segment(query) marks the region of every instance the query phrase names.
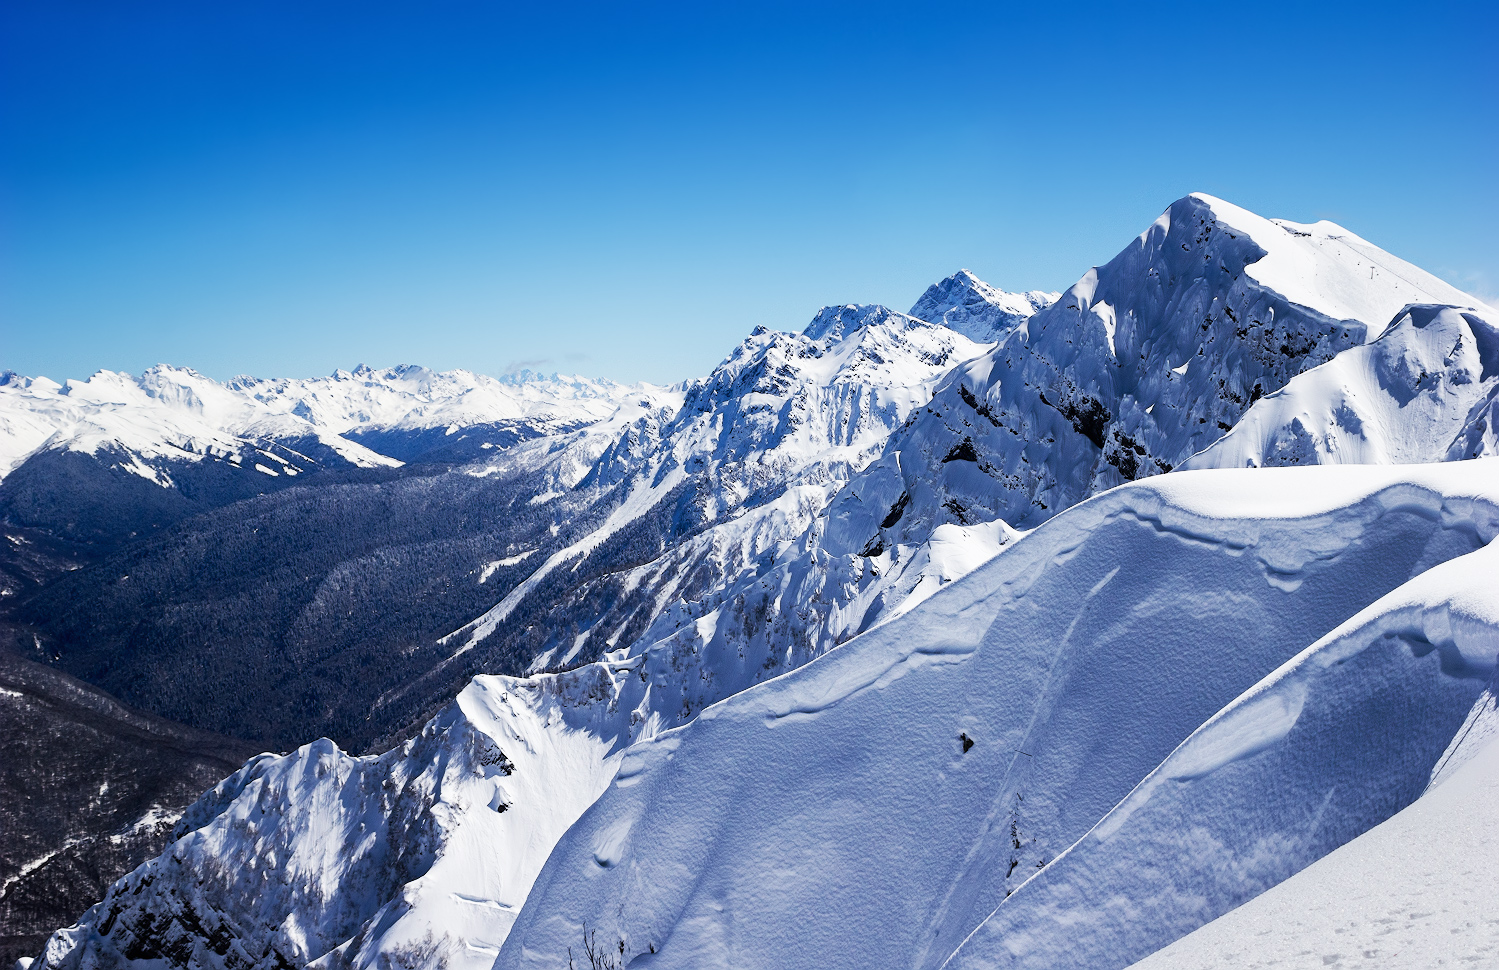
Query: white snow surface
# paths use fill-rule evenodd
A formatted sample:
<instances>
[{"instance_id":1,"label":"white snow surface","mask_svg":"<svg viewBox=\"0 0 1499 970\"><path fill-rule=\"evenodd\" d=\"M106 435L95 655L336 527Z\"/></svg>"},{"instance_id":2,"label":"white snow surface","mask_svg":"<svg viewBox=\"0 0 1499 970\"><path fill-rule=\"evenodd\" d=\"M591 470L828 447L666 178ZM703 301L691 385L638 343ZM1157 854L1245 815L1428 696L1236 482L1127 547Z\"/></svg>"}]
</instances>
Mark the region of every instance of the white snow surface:
<instances>
[{"instance_id":1,"label":"white snow surface","mask_svg":"<svg viewBox=\"0 0 1499 970\"><path fill-rule=\"evenodd\" d=\"M1139 970L1209 970L1229 966L1246 970L1318 970L1330 966L1371 970L1435 970L1440 967L1485 967L1499 965L1499 916L1493 909L1499 897L1499 747L1492 732L1479 734L1479 724L1499 724L1492 687L1479 701L1459 737L1475 750L1449 771L1444 758L1443 773L1415 803L1257 897L1134 965Z\"/></svg>"},{"instance_id":2,"label":"white snow surface","mask_svg":"<svg viewBox=\"0 0 1499 970\"><path fill-rule=\"evenodd\" d=\"M1421 582L1428 569L1481 548L1499 529L1499 472L1486 460L1433 466L1304 468L1181 473L1110 491L1056 518L919 606L797 670L709 707L690 724L631 747L610 787L558 844L500 953L497 969L559 965L586 927L655 967L1122 966L1250 897L1413 800L1487 680L1499 640L1487 619L1440 599L1470 567L1460 560ZM1168 756L1189 764L1144 804L1109 841L1094 827ZM1235 698L1283 666L1277 684L1304 684L1302 722L1280 694L1265 715L1233 715ZM1236 814L1236 824L1206 838L1177 839L1192 808ZM1397 720L1369 713L1398 685L1412 698ZM1217 800L1157 812L1154 801L1181 790ZM1342 763L1305 756L1305 744L1339 737ZM1162 906L1120 883L1148 871ZM1140 867L1164 842L1172 864ZM1257 769L1248 788L1235 784L1237 765ZM1281 790L1284 800L1267 806L1249 796ZM1307 799L1320 820L1307 829Z\"/></svg>"}]
</instances>

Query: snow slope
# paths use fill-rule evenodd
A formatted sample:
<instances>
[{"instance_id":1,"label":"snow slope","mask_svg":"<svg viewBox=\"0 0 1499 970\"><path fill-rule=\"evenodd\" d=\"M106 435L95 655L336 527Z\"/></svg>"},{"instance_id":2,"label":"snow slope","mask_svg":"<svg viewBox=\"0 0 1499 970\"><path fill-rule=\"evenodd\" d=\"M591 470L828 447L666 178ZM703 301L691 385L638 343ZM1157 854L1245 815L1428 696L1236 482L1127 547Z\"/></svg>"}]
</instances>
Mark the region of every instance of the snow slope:
<instances>
[{"instance_id":1,"label":"snow slope","mask_svg":"<svg viewBox=\"0 0 1499 970\"><path fill-rule=\"evenodd\" d=\"M587 700L603 691L592 668L581 674L532 678L479 677L411 741L378 757L349 757L325 738L287 755L261 755L188 808L167 851L120 881L76 926L55 933L36 967L87 967L115 963L227 968L362 965L405 966L488 967L553 842L609 781L620 756L599 738L613 732Z\"/></svg>"},{"instance_id":2,"label":"snow slope","mask_svg":"<svg viewBox=\"0 0 1499 970\"><path fill-rule=\"evenodd\" d=\"M1291 380L1285 387L1255 403L1230 433L1185 463L1184 467L1233 467L1317 463L1411 463L1467 458L1491 452L1489 413L1499 389L1499 331L1492 309L1418 304L1404 307L1376 341L1347 351Z\"/></svg>"},{"instance_id":3,"label":"snow slope","mask_svg":"<svg viewBox=\"0 0 1499 970\"><path fill-rule=\"evenodd\" d=\"M1033 883L1005 902L1030 871L1050 875L1061 853L1083 836L1205 720L1316 639L1431 566L1479 548L1499 530L1499 494L1489 462L1415 468L1332 468L1204 472L1158 478L1106 493L1058 517L913 610L796 671L712 706L689 725L630 748L613 784L558 845L502 949L496 968L556 965L587 929L660 967L940 967L973 930L1013 911L1041 919ZM1461 669L1449 677L1436 650L1423 668L1430 724L1403 762L1427 773L1482 687ZM1401 807L1398 778L1391 790L1328 828L1346 838ZM981 962L996 951L969 940L957 957ZM1065 947L1077 934L1070 927L1052 938Z\"/></svg>"},{"instance_id":4,"label":"snow slope","mask_svg":"<svg viewBox=\"0 0 1499 970\"><path fill-rule=\"evenodd\" d=\"M1257 895L1402 809L1424 791L1492 674L1499 654L1499 612L1492 595L1499 582L1499 548L1492 545L1432 567L1355 614L1207 721L1088 833L996 910L946 965L950 967L1101 967L1126 965ZM1493 461L1455 467L1493 478Z\"/></svg>"},{"instance_id":5,"label":"snow slope","mask_svg":"<svg viewBox=\"0 0 1499 970\"><path fill-rule=\"evenodd\" d=\"M1400 970L1499 964L1499 918L1492 909L1499 892L1499 747L1488 734L1465 761L1440 776L1415 803L1263 894L1134 965L1141 970L1202 970L1230 966L1253 970L1336 967ZM1493 688L1475 706L1475 715L1496 722Z\"/></svg>"}]
</instances>

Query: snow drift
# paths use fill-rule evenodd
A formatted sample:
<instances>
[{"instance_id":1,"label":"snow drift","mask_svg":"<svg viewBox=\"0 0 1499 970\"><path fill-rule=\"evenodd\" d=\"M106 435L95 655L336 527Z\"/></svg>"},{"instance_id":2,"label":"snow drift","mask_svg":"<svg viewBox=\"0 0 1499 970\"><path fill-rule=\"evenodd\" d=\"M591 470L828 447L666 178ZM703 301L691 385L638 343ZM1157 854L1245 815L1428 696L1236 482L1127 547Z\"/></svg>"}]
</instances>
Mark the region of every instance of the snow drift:
<instances>
[{"instance_id":1,"label":"snow drift","mask_svg":"<svg viewBox=\"0 0 1499 970\"><path fill-rule=\"evenodd\" d=\"M1258 970L1304 966L1309 962L1373 970L1407 970L1443 966L1489 966L1499 960L1499 922L1491 908L1499 893L1499 858L1493 834L1499 825L1499 729L1495 684L1490 685L1441 762L1431 785L1414 804L1261 895L1136 964L1141 970L1201 970L1229 966Z\"/></svg>"},{"instance_id":2,"label":"snow drift","mask_svg":"<svg viewBox=\"0 0 1499 970\"><path fill-rule=\"evenodd\" d=\"M579 944L584 925L633 957L654 952L652 966L941 966L974 930L1047 915L1040 888L1074 870L1066 852L1202 723L1323 634L1438 563L1476 551L1499 529L1492 465L1477 462L1415 469L1333 468L1192 473L1151 480L1107 493L1058 517L923 605L797 671L713 706L687 727L630 748L612 786L559 843L500 953L497 968L553 965ZM1482 687L1480 660L1446 671L1441 651L1427 651L1434 687L1411 702L1432 724L1404 761L1427 772ZM1307 846L1303 862L1402 806L1399 779L1380 797L1330 805L1327 841ZM1122 965L1127 946L1071 925L1049 939L1093 958L1107 951ZM1001 951L981 933L957 952L978 966ZM1146 909L1133 914L1164 945L1177 927Z\"/></svg>"}]
</instances>

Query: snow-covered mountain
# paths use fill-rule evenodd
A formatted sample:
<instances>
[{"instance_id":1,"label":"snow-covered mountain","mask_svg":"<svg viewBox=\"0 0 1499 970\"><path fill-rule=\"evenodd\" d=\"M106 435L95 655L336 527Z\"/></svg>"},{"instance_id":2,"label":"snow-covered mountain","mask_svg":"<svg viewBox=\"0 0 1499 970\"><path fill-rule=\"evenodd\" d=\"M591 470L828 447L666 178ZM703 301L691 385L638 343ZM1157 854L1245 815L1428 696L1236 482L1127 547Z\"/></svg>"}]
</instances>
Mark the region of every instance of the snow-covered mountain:
<instances>
[{"instance_id":1,"label":"snow-covered mountain","mask_svg":"<svg viewBox=\"0 0 1499 970\"><path fill-rule=\"evenodd\" d=\"M1380 355L1388 372L1424 365L1401 356L1418 343L1427 357L1426 398L1442 415L1461 414L1464 427L1487 427L1468 412L1488 389L1472 324L1459 314L1448 328L1390 324L1408 299L1432 297L1479 305L1468 296L1328 222L1310 226L1266 220L1219 200L1191 195L1177 202L1114 260L1087 273L1060 301L1038 311L989 352L950 370L929 401L893 433L881 457L848 482L794 543L743 577L661 617L628 652L695 675L680 677L686 710L696 710L753 682L756 669L785 669L784 658L814 656L883 620L892 618L999 552L1022 530L1105 487L1192 460L1192 467L1240 466L1246 462L1213 447L1193 460L1193 452L1218 440L1251 402L1344 349L1354 354L1310 371L1307 381L1331 367L1368 368L1363 359ZM966 298L952 294L989 289L962 272L932 288L914 310L932 313ZM1430 429L1415 418L1422 405L1388 416L1389 432L1422 441ZM1457 358L1453 351L1457 325L1470 335ZM1084 400L1067 415L1057 402ZM1415 345L1397 335L1408 330L1420 335ZM1389 327L1390 338L1362 344ZM1382 460L1416 460L1390 451ZM1446 458L1446 443L1426 460ZM1370 395L1384 373L1369 376Z\"/></svg>"},{"instance_id":2,"label":"snow-covered mountain","mask_svg":"<svg viewBox=\"0 0 1499 970\"><path fill-rule=\"evenodd\" d=\"M535 655L532 667L566 665L634 641L631 625L651 624L662 610L691 613L702 598L796 539L847 478L878 455L886 440L952 366L986 349L948 328L879 307L827 307L799 334L757 329L710 377L687 385L672 406L621 413L583 430L526 441L458 474L470 482L524 482L536 509L558 506L586 525L545 553L521 547L473 572L479 589L495 586L498 605L440 642L434 674L512 648L518 637ZM623 744L694 716L704 697L679 670L661 672L657 689L640 659L625 650L610 655L627 658L501 687L511 697L547 697L552 685L575 698L585 740L575 757L517 760L529 793L505 813L509 828L485 837L482 858L519 856L500 866L486 863L478 872L510 872L503 895L517 908L552 843L608 780ZM273 930L309 903L295 891L261 898L259 923L235 916L242 887L218 886L212 903L161 902L167 907L222 912L255 953L280 953L293 963L318 957L359 929L361 940L343 952L362 966L399 952L450 917L450 894L499 899L495 885L454 888L462 867L442 866L424 905L409 904L419 895L408 864L384 856L347 865L376 868L385 882L303 938L277 938ZM563 715L533 714L494 737L507 748L520 736L555 751ZM471 963L504 935L487 924L441 943L447 960ZM810 649L709 686L709 701L811 658ZM295 853L307 831L291 823L278 829L283 848L210 842L207 854ZM470 806L491 814L491 792L472 802L456 775L439 786L454 797L453 825L466 825ZM376 714L442 685L440 679L415 677L377 698ZM309 761L362 765L328 748L298 751L278 770L300 777ZM413 776L442 771L393 753L384 761ZM562 822L547 834L528 819L540 804ZM447 857L449 836L434 834L429 858ZM450 710L427 728L445 738L455 716ZM656 705L614 699L639 687ZM445 760L450 749L435 741L426 752ZM188 888L161 885L164 897L175 898ZM67 946L90 946L86 933Z\"/></svg>"},{"instance_id":3,"label":"snow-covered mountain","mask_svg":"<svg viewBox=\"0 0 1499 970\"><path fill-rule=\"evenodd\" d=\"M1329 222L1306 225L1268 220L1209 196L1193 195L1178 201L1113 260L1088 272L1056 302L1033 316L992 352L953 372L910 426L901 430L879 463L841 496L829 532L829 548L841 552L923 541L936 525L1001 519L1027 529L1100 489L1174 468L1231 429L1251 404L1306 370L1379 335L1402 307L1413 302L1474 306L1473 298Z\"/></svg>"},{"instance_id":4,"label":"snow-covered mountain","mask_svg":"<svg viewBox=\"0 0 1499 970\"><path fill-rule=\"evenodd\" d=\"M485 614L443 640L461 653L482 645L530 598L548 596L549 630L532 668L566 664L623 647L627 653L669 614L668 625L697 622L707 600L803 535L839 488L880 453L891 432L930 396L931 388L952 367L984 349L948 328L875 306L825 307L800 335L758 328L707 379L690 385L673 419L637 429L607 451L580 485L618 483L619 503L599 526L535 565L534 571ZM676 541L652 534L646 552L625 568L613 568L563 601L544 591L544 581L563 564L574 573L592 558L618 556L610 540L654 517L665 517ZM657 714L689 716L696 707L687 698L681 710ZM780 664L770 663L748 682L768 676ZM792 667L811 656L781 658ZM589 612L579 609L579 601L598 604Z\"/></svg>"},{"instance_id":5,"label":"snow-covered mountain","mask_svg":"<svg viewBox=\"0 0 1499 970\"><path fill-rule=\"evenodd\" d=\"M588 721L599 713L586 702L598 686L566 674L528 679L478 677L415 738L379 757L352 758L324 739L284 756L262 755L214 788L183 816L172 849L116 884L79 927L60 933L48 944L45 965L86 966L99 956L207 967L366 966L488 965L553 843L608 783L622 754L599 741L609 726ZM449 927L446 940L425 932L432 926ZM564 787L538 787L537 781L567 779Z\"/></svg>"},{"instance_id":6,"label":"snow-covered mountain","mask_svg":"<svg viewBox=\"0 0 1499 970\"><path fill-rule=\"evenodd\" d=\"M963 270L931 286L910 310L911 316L947 326L978 342L987 343L1003 340L1035 313L1055 302L1062 294L1054 292L1031 291L1024 293L1010 293L996 288L979 279L968 270Z\"/></svg>"},{"instance_id":7,"label":"snow-covered mountain","mask_svg":"<svg viewBox=\"0 0 1499 970\"><path fill-rule=\"evenodd\" d=\"M40 664L0 651L0 736L5 739L5 757L0 763L0 966L10 966L17 958L35 956L51 933L97 901L113 882L162 851L179 816L204 791L258 750L250 744L193 730L124 707L103 692Z\"/></svg>"},{"instance_id":8,"label":"snow-covered mountain","mask_svg":"<svg viewBox=\"0 0 1499 970\"><path fill-rule=\"evenodd\" d=\"M461 370L438 372L410 364L377 371L363 365L350 372L339 370L329 378L306 380L263 380L241 376L228 384L276 412L290 412L320 427L402 460L471 459L519 441L578 428L606 419L624 405L638 405L639 400L664 391L647 385L621 385L607 380L539 374L526 370L498 379Z\"/></svg>"},{"instance_id":9,"label":"snow-covered mountain","mask_svg":"<svg viewBox=\"0 0 1499 970\"><path fill-rule=\"evenodd\" d=\"M690 724L629 748L612 785L557 845L502 949L496 968L557 965L585 932L663 967L1121 966L1253 895L1401 808L1418 795L1492 673L1499 629L1480 601L1499 514L1491 461L1431 466L1212 471L1165 476L1111 491L1056 518L926 603L795 672L721 702Z\"/></svg>"},{"instance_id":10,"label":"snow-covered mountain","mask_svg":"<svg viewBox=\"0 0 1499 970\"><path fill-rule=\"evenodd\" d=\"M441 509L452 482L467 482L503 510L467 563L468 601L492 603L434 641L408 643L368 716L429 711L456 677L504 668L530 677L479 677L405 746L357 759L323 743L252 763L187 815L174 845L48 945L47 968L144 963L208 967L562 966L607 954L653 966L987 966L1028 959L1121 966L1247 899L1410 803L1493 669L1492 623L1441 598L1499 531L1499 481L1486 460L1424 467L1264 469L1297 419L1321 445L1298 451L1299 464L1347 461L1355 448L1326 445L1342 408L1359 414L1370 461L1453 459L1487 451L1489 308L1334 225L1271 222L1206 196L1190 196L1046 309L1046 294L1003 295L962 272L930 289L909 315L860 305L825 308L801 335L757 330L713 374L587 426L521 441L447 475L380 491L380 501ZM1172 870L1129 882L1151 847L1201 812L1221 812L1239 828L1205 831L1199 853L1176 846ZM319 586L319 624L342 623L348 597L385 551ZM1334 745L1356 776L1304 755L1308 737ZM1438 450L1419 450L1433 427L1451 431ZM1404 721L1375 717L1398 695ZM1185 464L1232 468L1160 476ZM1213 880L1204 859L1242 878ZM1281 792L1267 807L1245 792Z\"/></svg>"},{"instance_id":11,"label":"snow-covered mountain","mask_svg":"<svg viewBox=\"0 0 1499 970\"><path fill-rule=\"evenodd\" d=\"M1414 463L1466 458L1493 453L1492 411L1499 388L1499 331L1492 309L1415 304L1402 309L1378 339L1348 351L1290 381L1285 387L1255 403L1230 433L1188 461L1183 467L1234 467L1321 463Z\"/></svg>"},{"instance_id":12,"label":"snow-covered mountain","mask_svg":"<svg viewBox=\"0 0 1499 970\"><path fill-rule=\"evenodd\" d=\"M405 461L428 467L472 461L526 440L603 424L614 413L673 396L668 389L526 373L498 380L461 371L438 373L410 365L377 372L366 367L320 379L267 381L241 377L222 385L188 369L157 365L138 377L103 370L86 381L57 382L0 374L0 519L12 544L63 541L83 560L94 558L137 536L153 533L191 516L292 486L395 475ZM37 563L0 564L0 596L17 596L54 573Z\"/></svg>"},{"instance_id":13,"label":"snow-covered mountain","mask_svg":"<svg viewBox=\"0 0 1499 970\"><path fill-rule=\"evenodd\" d=\"M93 455L103 451L121 454L123 469L163 487L172 487L170 475L157 467L169 463L217 459L275 476L307 470L281 453L280 441L311 442L350 464L363 467L390 466L398 463L320 428L290 410L274 411L231 387L221 385L190 370L157 365L138 377L102 370L87 381L71 380L61 385L45 378L27 378L8 373L0 387L0 449L0 471L7 475L39 450L65 451Z\"/></svg>"},{"instance_id":14,"label":"snow-covered mountain","mask_svg":"<svg viewBox=\"0 0 1499 970\"><path fill-rule=\"evenodd\" d=\"M438 430L449 436L460 429L528 425L514 432L523 439L604 419L640 388L599 380L523 374L507 379L494 379L460 370L440 373L409 365L377 371L364 366L315 380L268 380L240 377L221 384L185 368L157 365L138 377L107 371L59 384L46 378L26 378L7 372L0 381L0 479L41 449L96 454L102 449L125 453L127 470L167 487L171 478L156 466L163 462L196 462L215 458L276 475L303 471L296 460L275 452L256 454L260 447L276 448L280 441L315 442L344 461L357 467L394 466L402 462L351 440L364 436L392 436Z\"/></svg>"}]
</instances>

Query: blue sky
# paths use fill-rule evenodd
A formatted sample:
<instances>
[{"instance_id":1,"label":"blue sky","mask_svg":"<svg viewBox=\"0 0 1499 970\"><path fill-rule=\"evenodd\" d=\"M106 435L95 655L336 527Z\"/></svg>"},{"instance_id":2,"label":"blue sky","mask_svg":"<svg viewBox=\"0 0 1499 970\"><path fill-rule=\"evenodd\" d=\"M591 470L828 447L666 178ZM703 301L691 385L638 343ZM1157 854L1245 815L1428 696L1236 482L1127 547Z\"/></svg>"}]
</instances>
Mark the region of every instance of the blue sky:
<instances>
[{"instance_id":1,"label":"blue sky","mask_svg":"<svg viewBox=\"0 0 1499 970\"><path fill-rule=\"evenodd\" d=\"M0 6L0 368L63 379L105 368L134 371L163 360L214 375L311 376L342 367L410 362L498 373L521 366L663 382L705 372L757 324L797 330L825 303L882 302L905 310L928 284L962 266L1006 289L1063 288L1122 247L1176 197L1202 189L1272 217L1333 220L1482 297L1499 295L1496 5L1293 5L717 4L281 3L7 2Z\"/></svg>"}]
</instances>

